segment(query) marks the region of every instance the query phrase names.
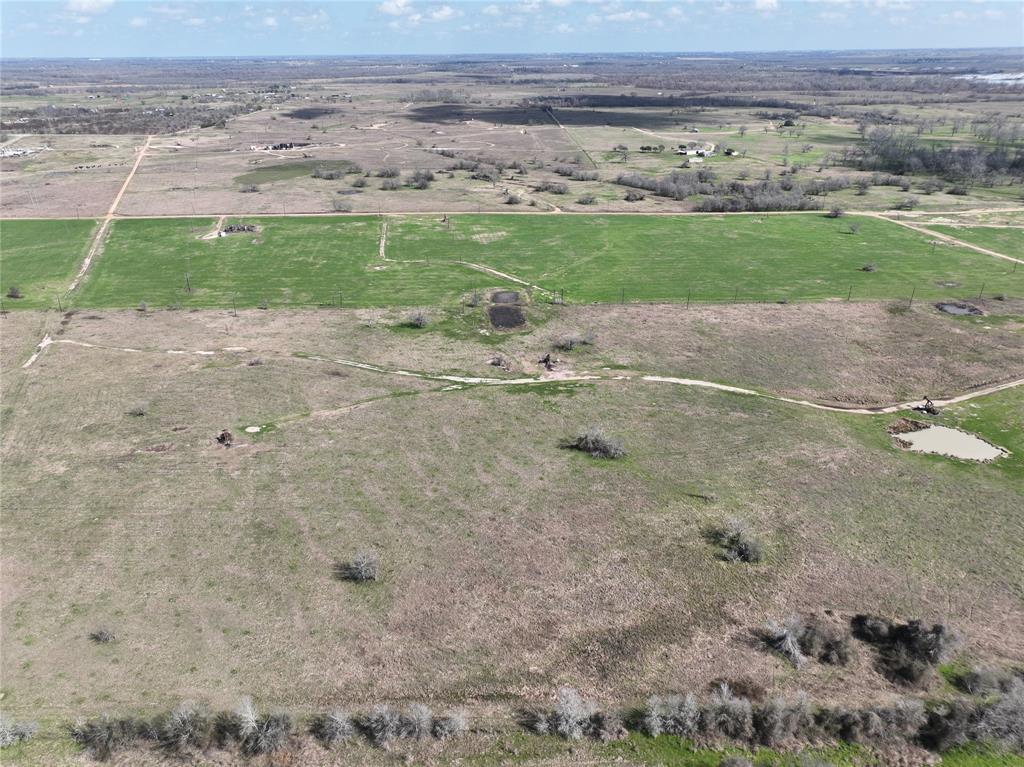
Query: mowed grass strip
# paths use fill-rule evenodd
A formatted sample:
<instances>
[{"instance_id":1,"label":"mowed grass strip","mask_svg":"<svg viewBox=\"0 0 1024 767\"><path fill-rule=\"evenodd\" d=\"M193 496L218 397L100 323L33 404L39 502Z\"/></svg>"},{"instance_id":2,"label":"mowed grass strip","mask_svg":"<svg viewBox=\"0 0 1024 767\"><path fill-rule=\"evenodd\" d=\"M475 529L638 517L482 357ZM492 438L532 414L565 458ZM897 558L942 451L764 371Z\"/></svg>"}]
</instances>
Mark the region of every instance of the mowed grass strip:
<instances>
[{"instance_id":1,"label":"mowed grass strip","mask_svg":"<svg viewBox=\"0 0 1024 767\"><path fill-rule=\"evenodd\" d=\"M378 250L380 224L377 217L295 217L230 219L224 223L256 224L258 231L205 239L200 237L213 231L215 219L144 219L115 221L109 240L76 299L77 307L131 307L143 302L155 308L178 304L184 307L231 307L233 301L238 308L259 306L265 300L270 308L284 306L312 306L338 303L339 293L345 307L373 307L430 305L454 300L477 286L491 285L497 280L451 264L400 264L381 261Z\"/></svg>"},{"instance_id":2,"label":"mowed grass strip","mask_svg":"<svg viewBox=\"0 0 1024 767\"><path fill-rule=\"evenodd\" d=\"M451 228L433 218L394 218L389 231L389 255L394 258L460 259L483 264L554 290L565 290L566 300L579 302L631 300L664 301L706 300L710 301L809 300L848 297L856 299L907 299L913 290L919 298L953 298L976 293L984 282L987 292L1024 293L1024 272L1013 273L1012 264L949 244L933 244L928 236L886 221L854 216L832 219L816 213L774 216L588 216L472 215L451 217ZM861 270L870 263L875 271Z\"/></svg>"},{"instance_id":3,"label":"mowed grass strip","mask_svg":"<svg viewBox=\"0 0 1024 767\"><path fill-rule=\"evenodd\" d=\"M1004 255L1024 260L1024 228L1011 228L984 226L962 227L925 223L924 226L933 231L944 234L965 242L995 251Z\"/></svg>"},{"instance_id":4,"label":"mowed grass strip","mask_svg":"<svg viewBox=\"0 0 1024 767\"><path fill-rule=\"evenodd\" d=\"M90 219L74 220L12 220L0 222L0 288L3 298L4 308L44 308L57 307L57 295L66 291L86 254L96 222ZM17 288L23 298L16 299L6 297L11 288Z\"/></svg>"}]
</instances>

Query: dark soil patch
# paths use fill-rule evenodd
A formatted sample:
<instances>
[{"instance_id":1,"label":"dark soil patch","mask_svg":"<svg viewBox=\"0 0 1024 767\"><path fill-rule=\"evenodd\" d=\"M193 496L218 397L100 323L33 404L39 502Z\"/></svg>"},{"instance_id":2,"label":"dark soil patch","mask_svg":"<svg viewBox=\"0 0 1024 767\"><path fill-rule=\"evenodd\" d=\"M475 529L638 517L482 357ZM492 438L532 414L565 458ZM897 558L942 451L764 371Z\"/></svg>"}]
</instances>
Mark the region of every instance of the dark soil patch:
<instances>
[{"instance_id":1,"label":"dark soil patch","mask_svg":"<svg viewBox=\"0 0 1024 767\"><path fill-rule=\"evenodd\" d=\"M516 291L503 290L501 291L496 291L491 294L491 301L496 304L518 304L520 299L520 294Z\"/></svg>"},{"instance_id":2,"label":"dark soil patch","mask_svg":"<svg viewBox=\"0 0 1024 767\"><path fill-rule=\"evenodd\" d=\"M492 326L499 329L508 329L522 327L526 322L526 318L521 308L517 306L504 304L506 305L497 305L489 307L488 313Z\"/></svg>"},{"instance_id":3,"label":"dark soil patch","mask_svg":"<svg viewBox=\"0 0 1024 767\"><path fill-rule=\"evenodd\" d=\"M306 120L310 120L337 114L343 110L325 107L304 107L286 112L284 116L296 119Z\"/></svg>"},{"instance_id":4,"label":"dark soil patch","mask_svg":"<svg viewBox=\"0 0 1024 767\"><path fill-rule=\"evenodd\" d=\"M970 315L979 316L984 314L982 310L977 307L968 304L957 302L941 302L934 305L938 310L948 314L961 316Z\"/></svg>"}]
</instances>

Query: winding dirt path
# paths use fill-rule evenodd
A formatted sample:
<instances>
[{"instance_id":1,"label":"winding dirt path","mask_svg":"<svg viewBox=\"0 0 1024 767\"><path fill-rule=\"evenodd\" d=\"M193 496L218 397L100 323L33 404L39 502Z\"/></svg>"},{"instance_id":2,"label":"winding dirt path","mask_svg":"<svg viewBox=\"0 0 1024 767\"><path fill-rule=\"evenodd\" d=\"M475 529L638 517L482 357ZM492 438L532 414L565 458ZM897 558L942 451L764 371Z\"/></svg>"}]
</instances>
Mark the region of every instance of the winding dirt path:
<instances>
[{"instance_id":1,"label":"winding dirt path","mask_svg":"<svg viewBox=\"0 0 1024 767\"><path fill-rule=\"evenodd\" d=\"M269 356L278 356L285 359L294 358L343 366L389 376L411 378L445 384L445 390L456 390L471 386L495 386L500 387L536 385L558 382L637 381L708 389L745 396L757 397L823 411L863 415L891 414L925 405L924 399L872 407L814 402L711 381L647 374L625 375L578 374L561 372L548 375L506 378L449 375L394 369L355 360L299 353L261 352ZM29 368L48 347L57 344L65 344L90 349L138 353L207 356L256 351L245 347L226 347L210 350L161 350L108 346L67 339L52 339L48 334L22 368ZM1024 385L1024 377L998 383L942 399L932 399L933 404L940 407L956 404ZM366 403L357 403L322 412L337 412L352 409Z\"/></svg>"},{"instance_id":2,"label":"winding dirt path","mask_svg":"<svg viewBox=\"0 0 1024 767\"><path fill-rule=\"evenodd\" d=\"M442 260L433 263L443 263L459 265L509 281L532 289L544 295L552 296L552 292L540 286L518 277L511 275L481 264L460 260ZM400 260L387 257L388 220L386 216L382 216L381 231L380 229L378 255L381 260L392 263L431 263L424 259Z\"/></svg>"}]
</instances>

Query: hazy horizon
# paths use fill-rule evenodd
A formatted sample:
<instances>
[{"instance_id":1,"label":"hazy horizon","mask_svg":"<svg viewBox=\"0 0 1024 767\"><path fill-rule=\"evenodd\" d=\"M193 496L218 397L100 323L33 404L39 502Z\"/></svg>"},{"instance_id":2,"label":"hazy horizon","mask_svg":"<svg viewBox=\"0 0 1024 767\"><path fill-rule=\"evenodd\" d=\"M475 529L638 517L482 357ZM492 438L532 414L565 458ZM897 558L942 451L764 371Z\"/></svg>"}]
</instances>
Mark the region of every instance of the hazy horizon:
<instances>
[{"instance_id":1,"label":"hazy horizon","mask_svg":"<svg viewBox=\"0 0 1024 767\"><path fill-rule=\"evenodd\" d=\"M341 2L205 2L143 2L136 0L78 0L30 2L15 0L0 3L3 59L94 58L235 58L239 57L520 55L668 54L988 49L1024 47L1024 4L994 0L748 0L532 0L491 2L484 0L393 0Z\"/></svg>"}]
</instances>

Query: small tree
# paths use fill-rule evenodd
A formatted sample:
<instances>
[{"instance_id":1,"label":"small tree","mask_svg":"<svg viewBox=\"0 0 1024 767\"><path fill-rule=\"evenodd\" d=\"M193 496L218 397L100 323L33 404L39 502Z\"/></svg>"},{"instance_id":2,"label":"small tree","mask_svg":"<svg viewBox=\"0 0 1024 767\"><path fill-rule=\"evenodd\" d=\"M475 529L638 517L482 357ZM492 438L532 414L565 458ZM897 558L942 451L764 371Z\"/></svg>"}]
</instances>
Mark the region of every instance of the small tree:
<instances>
[{"instance_id":1,"label":"small tree","mask_svg":"<svg viewBox=\"0 0 1024 767\"><path fill-rule=\"evenodd\" d=\"M13 299L20 299L24 296L17 286L11 286L8 290L6 294L7 297Z\"/></svg>"}]
</instances>

